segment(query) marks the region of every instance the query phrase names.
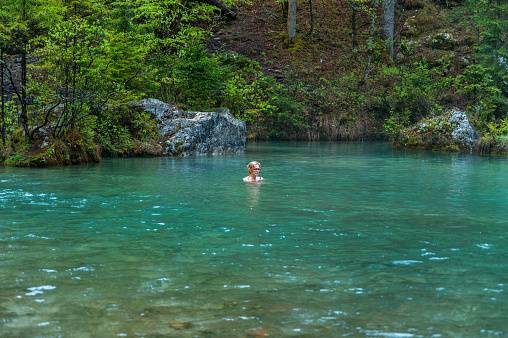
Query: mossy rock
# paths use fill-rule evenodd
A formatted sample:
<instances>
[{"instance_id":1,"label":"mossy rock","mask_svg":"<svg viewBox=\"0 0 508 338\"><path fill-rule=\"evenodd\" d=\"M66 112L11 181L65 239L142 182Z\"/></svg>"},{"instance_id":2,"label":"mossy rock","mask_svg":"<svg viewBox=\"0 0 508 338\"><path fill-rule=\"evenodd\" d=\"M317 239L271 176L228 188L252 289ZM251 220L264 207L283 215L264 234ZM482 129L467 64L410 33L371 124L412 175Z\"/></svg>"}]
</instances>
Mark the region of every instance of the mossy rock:
<instances>
[{"instance_id":1,"label":"mossy rock","mask_svg":"<svg viewBox=\"0 0 508 338\"><path fill-rule=\"evenodd\" d=\"M454 49L456 44L456 40L454 39L452 34L450 33L441 32L434 35L431 39L429 43L429 45L432 49L445 50L452 50Z\"/></svg>"},{"instance_id":2,"label":"mossy rock","mask_svg":"<svg viewBox=\"0 0 508 338\"><path fill-rule=\"evenodd\" d=\"M437 150L454 151L469 150L470 146L454 139L452 134L453 130L456 126L454 122L449 122L452 113L447 113L439 117L421 120L417 125L405 129L398 138L394 142L394 147L398 149Z\"/></svg>"},{"instance_id":3,"label":"mossy rock","mask_svg":"<svg viewBox=\"0 0 508 338\"><path fill-rule=\"evenodd\" d=\"M473 46L476 44L477 40L475 37L471 36L467 36L462 39L461 44L463 45L472 47Z\"/></svg>"},{"instance_id":4,"label":"mossy rock","mask_svg":"<svg viewBox=\"0 0 508 338\"><path fill-rule=\"evenodd\" d=\"M400 33L402 35L400 36L410 37L414 37L419 35L421 31L418 27L416 19L413 15L412 17L410 17L406 20Z\"/></svg>"}]
</instances>

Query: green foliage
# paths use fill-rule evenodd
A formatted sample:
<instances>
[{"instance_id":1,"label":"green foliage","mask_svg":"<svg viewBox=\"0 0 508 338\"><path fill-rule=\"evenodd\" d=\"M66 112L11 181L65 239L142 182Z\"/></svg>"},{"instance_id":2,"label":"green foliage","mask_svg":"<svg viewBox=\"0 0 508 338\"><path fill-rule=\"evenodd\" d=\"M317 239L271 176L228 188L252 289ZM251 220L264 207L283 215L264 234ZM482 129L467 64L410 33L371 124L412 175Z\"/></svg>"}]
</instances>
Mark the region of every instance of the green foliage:
<instances>
[{"instance_id":1,"label":"green foliage","mask_svg":"<svg viewBox=\"0 0 508 338\"><path fill-rule=\"evenodd\" d=\"M87 120L86 127L82 128L88 131L88 135L99 145L105 154L115 156L131 154L136 144L140 142L146 142L154 139L158 136L158 132L155 120L152 115L143 111L136 106L126 105L116 105L96 115L89 116Z\"/></svg>"},{"instance_id":2,"label":"green foliage","mask_svg":"<svg viewBox=\"0 0 508 338\"><path fill-rule=\"evenodd\" d=\"M389 134L391 138L398 137L399 134L408 126L411 119L411 111L406 109L405 111L396 114L392 113L390 117L385 120L383 126L385 132Z\"/></svg>"},{"instance_id":3,"label":"green foliage","mask_svg":"<svg viewBox=\"0 0 508 338\"><path fill-rule=\"evenodd\" d=\"M234 116L247 122L252 129L264 134L263 130L273 130L272 136L292 135L303 128L301 108L298 104L290 102L274 79L263 75L259 63L233 52L225 52L212 54L207 51L201 43L196 41L189 43L174 59L172 68L162 80L161 92L166 101L176 102L185 108L200 109L209 109L219 106L227 107Z\"/></svg>"},{"instance_id":4,"label":"green foliage","mask_svg":"<svg viewBox=\"0 0 508 338\"><path fill-rule=\"evenodd\" d=\"M27 115L25 131L31 138L39 128L51 126L54 137L63 135L90 115L98 115L107 105L131 101L158 89L161 74L170 67L176 56L177 62L170 78L176 79L176 88L187 95L186 99L193 105L199 105L214 94L226 68L216 67L219 58L204 56L205 51L198 42L205 36L206 28L195 24L195 20L212 20L216 8L204 3L188 3L177 0L93 1L72 2L61 0L0 0L0 37L4 46L15 52L22 50L34 56L36 61L28 67L27 83L22 94L23 116ZM231 0L227 4L232 5L239 1ZM206 105L215 104L212 99ZM213 72L205 73L209 68Z\"/></svg>"},{"instance_id":5,"label":"green foliage","mask_svg":"<svg viewBox=\"0 0 508 338\"><path fill-rule=\"evenodd\" d=\"M42 35L49 29L56 24L61 21L63 12L61 14L62 2L59 0L0 0L0 40L3 40L5 46L10 46L19 52L21 48L25 48L24 44L30 39Z\"/></svg>"},{"instance_id":6,"label":"green foliage","mask_svg":"<svg viewBox=\"0 0 508 338\"><path fill-rule=\"evenodd\" d=\"M252 124L266 116L271 114L275 107L272 103L275 94L272 86L270 86L270 79L264 77L260 71L250 82L247 77L240 74L236 74L228 79L222 92L222 104L229 108L234 115Z\"/></svg>"},{"instance_id":7,"label":"green foliage","mask_svg":"<svg viewBox=\"0 0 508 338\"><path fill-rule=\"evenodd\" d=\"M94 122L93 129L95 132L95 140L101 147L101 148L105 155L116 156L124 154L128 149L131 144L129 134L125 127L120 125L112 120L110 116L105 116L100 119L96 117L91 117L92 124Z\"/></svg>"},{"instance_id":8,"label":"green foliage","mask_svg":"<svg viewBox=\"0 0 508 338\"><path fill-rule=\"evenodd\" d=\"M32 90L47 105L51 106L53 102L61 102L70 109L81 110L101 108L110 100L122 101L132 99L133 95L126 85L140 69L144 60L143 55L147 52L137 46L141 42L141 38L132 33L116 32L107 28L107 22L88 18L75 18L63 22L52 29L46 37L37 40L38 48L35 52L40 61L32 67ZM76 115L71 111L72 116Z\"/></svg>"},{"instance_id":9,"label":"green foliage","mask_svg":"<svg viewBox=\"0 0 508 338\"><path fill-rule=\"evenodd\" d=\"M13 134L18 127L19 127L17 122L18 116L18 109L19 107L12 101L10 101L5 103L4 112L5 116L3 121L0 121L3 125L4 126L6 135L8 135Z\"/></svg>"},{"instance_id":10,"label":"green foliage","mask_svg":"<svg viewBox=\"0 0 508 338\"><path fill-rule=\"evenodd\" d=\"M204 29L192 24L196 19L210 20L215 7L202 3L196 3L188 4L179 0L134 0L134 10L135 18L139 23L139 27L145 34L145 38L143 42L149 50L161 52L178 49L180 49L176 46L186 46L188 41L201 40L205 33ZM132 1L122 1L124 6L132 6Z\"/></svg>"},{"instance_id":11,"label":"green foliage","mask_svg":"<svg viewBox=\"0 0 508 338\"><path fill-rule=\"evenodd\" d=\"M220 60L220 56L209 53L201 43L195 42L189 43L175 58L173 67L166 77L162 78L162 81L165 86L164 90L168 95L165 99L170 102L176 102L197 109L209 108L215 106L217 99L216 93L220 86L229 69L221 64Z\"/></svg>"},{"instance_id":12,"label":"green foliage","mask_svg":"<svg viewBox=\"0 0 508 338\"><path fill-rule=\"evenodd\" d=\"M394 68L396 67L385 67L381 75L393 82L393 90L389 95L379 99L375 107L380 117L384 119L384 130L389 134L397 133L410 124L415 122L422 118L435 113L440 110L437 102L442 92L452 87L452 83L441 76L439 69L429 69L428 65L423 61L417 61L406 67Z\"/></svg>"},{"instance_id":13,"label":"green foliage","mask_svg":"<svg viewBox=\"0 0 508 338\"><path fill-rule=\"evenodd\" d=\"M265 125L270 132L266 136L270 139L284 139L299 138L302 133L308 129L308 125L306 123L305 112L301 103L296 102L291 98L284 94L287 94L283 92L275 98L274 105L277 108L272 110L270 115L266 119Z\"/></svg>"},{"instance_id":14,"label":"green foliage","mask_svg":"<svg viewBox=\"0 0 508 338\"><path fill-rule=\"evenodd\" d=\"M482 72L487 73L493 86L501 91L501 94L506 97L508 94L508 87L507 83L508 75L508 45L505 43L508 38L508 3L505 1L483 0L478 1L474 0L466 0L462 8L461 13L467 15L477 28L477 36L479 43L477 47L477 54L483 67Z\"/></svg>"},{"instance_id":15,"label":"green foliage","mask_svg":"<svg viewBox=\"0 0 508 338\"><path fill-rule=\"evenodd\" d=\"M488 127L489 131L486 134L486 136L492 135L493 136L504 136L504 138L508 138L508 118L504 118L506 119L502 119L499 123L490 122L486 123Z\"/></svg>"},{"instance_id":16,"label":"green foliage","mask_svg":"<svg viewBox=\"0 0 508 338\"><path fill-rule=\"evenodd\" d=\"M24 137L21 129L18 129L12 133L7 141L7 144L0 149L0 157L3 162L7 165L15 163L19 161L23 161L28 157L27 153L27 149L33 144L33 142Z\"/></svg>"},{"instance_id":17,"label":"green foliage","mask_svg":"<svg viewBox=\"0 0 508 338\"><path fill-rule=\"evenodd\" d=\"M484 136L482 138L478 143L476 151L480 153L488 153L492 152L497 153L508 153L508 119L502 119L499 123L495 122L490 122L484 123L487 129Z\"/></svg>"},{"instance_id":18,"label":"green foliage","mask_svg":"<svg viewBox=\"0 0 508 338\"><path fill-rule=\"evenodd\" d=\"M60 165L95 162L100 161L99 148L94 144L90 138L74 129L70 130L60 138L47 137L47 135L30 140L24 137L22 130L20 129L9 136L6 146L1 149L0 155L5 165L14 166L36 167L41 166L56 165Z\"/></svg>"},{"instance_id":19,"label":"green foliage","mask_svg":"<svg viewBox=\"0 0 508 338\"><path fill-rule=\"evenodd\" d=\"M465 71L458 78L458 93L463 95L470 100L469 109L474 112L475 118L481 121L490 121L505 117L508 111L506 105L504 97L501 90L496 86L489 70L481 64L475 64L467 67Z\"/></svg>"}]
</instances>

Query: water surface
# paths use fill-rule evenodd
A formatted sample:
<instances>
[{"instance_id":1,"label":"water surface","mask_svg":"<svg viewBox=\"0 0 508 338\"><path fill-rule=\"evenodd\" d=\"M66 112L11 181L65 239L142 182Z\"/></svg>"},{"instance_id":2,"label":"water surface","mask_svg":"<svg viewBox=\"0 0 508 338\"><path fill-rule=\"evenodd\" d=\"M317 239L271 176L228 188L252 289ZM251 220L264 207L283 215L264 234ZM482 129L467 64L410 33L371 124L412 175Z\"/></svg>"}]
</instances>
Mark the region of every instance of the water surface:
<instances>
[{"instance_id":1,"label":"water surface","mask_svg":"<svg viewBox=\"0 0 508 338\"><path fill-rule=\"evenodd\" d=\"M508 158L467 154L393 151L389 144L285 143L250 143L244 155L182 158L108 159L97 165L37 169L0 167L0 337L157 337L164 336L195 337L255 336L267 332L276 337L371 337L487 337L508 335L508 252L506 248L508 205ZM247 175L246 164L252 160L261 161L264 183L246 183L241 180Z\"/></svg>"}]
</instances>

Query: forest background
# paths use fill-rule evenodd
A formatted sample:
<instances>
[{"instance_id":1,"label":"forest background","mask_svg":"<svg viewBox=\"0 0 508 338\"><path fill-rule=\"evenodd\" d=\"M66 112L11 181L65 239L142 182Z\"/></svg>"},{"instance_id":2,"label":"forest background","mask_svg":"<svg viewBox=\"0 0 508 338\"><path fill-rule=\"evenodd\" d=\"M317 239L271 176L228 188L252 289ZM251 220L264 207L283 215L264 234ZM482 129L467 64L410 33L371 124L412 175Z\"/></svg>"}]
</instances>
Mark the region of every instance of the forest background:
<instances>
[{"instance_id":1,"label":"forest background","mask_svg":"<svg viewBox=\"0 0 508 338\"><path fill-rule=\"evenodd\" d=\"M143 98L156 98L186 109L208 111L225 106L238 118L246 121L250 140L397 140L404 136L415 123L439 115L453 107L464 110L482 137L475 150L479 152L505 152L508 148L508 45L508 0L222 0L76 0L0 0L1 147L0 156L4 164L41 165L98 161L101 156L143 156L160 154L160 138L153 117L131 104ZM428 148L434 148L436 136L428 139Z\"/></svg>"}]
</instances>

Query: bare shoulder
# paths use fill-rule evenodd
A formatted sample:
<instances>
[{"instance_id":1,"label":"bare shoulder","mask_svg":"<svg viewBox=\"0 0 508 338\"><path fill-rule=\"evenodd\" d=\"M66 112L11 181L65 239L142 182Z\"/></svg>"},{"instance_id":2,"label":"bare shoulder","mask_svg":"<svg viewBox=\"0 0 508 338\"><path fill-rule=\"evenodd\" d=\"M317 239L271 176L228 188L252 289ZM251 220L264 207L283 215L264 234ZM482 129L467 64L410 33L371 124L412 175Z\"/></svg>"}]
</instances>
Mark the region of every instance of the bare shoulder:
<instances>
[{"instance_id":1,"label":"bare shoulder","mask_svg":"<svg viewBox=\"0 0 508 338\"><path fill-rule=\"evenodd\" d=\"M247 182L251 182L251 180L249 176L246 177L242 179L244 180L242 181Z\"/></svg>"}]
</instances>

